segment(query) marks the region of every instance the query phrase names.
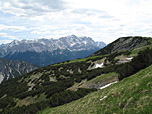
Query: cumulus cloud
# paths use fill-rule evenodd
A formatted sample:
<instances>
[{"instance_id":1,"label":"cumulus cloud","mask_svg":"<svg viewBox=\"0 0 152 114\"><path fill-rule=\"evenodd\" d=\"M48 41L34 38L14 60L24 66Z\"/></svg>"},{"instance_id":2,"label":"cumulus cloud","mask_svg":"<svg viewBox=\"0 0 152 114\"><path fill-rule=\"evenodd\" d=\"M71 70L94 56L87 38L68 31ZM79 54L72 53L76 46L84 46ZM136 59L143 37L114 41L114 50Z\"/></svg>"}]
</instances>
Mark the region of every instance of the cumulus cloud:
<instances>
[{"instance_id":1,"label":"cumulus cloud","mask_svg":"<svg viewBox=\"0 0 152 114\"><path fill-rule=\"evenodd\" d=\"M113 16L111 16L108 12L100 10L94 9L86 9L80 8L82 9L76 9L71 12L72 13L79 15L83 15L92 16L97 16L102 19L111 18L113 18Z\"/></svg>"},{"instance_id":2,"label":"cumulus cloud","mask_svg":"<svg viewBox=\"0 0 152 114\"><path fill-rule=\"evenodd\" d=\"M96 15L98 13L99 14L103 14L107 15L109 14L105 11L101 11L96 9L88 9L82 8L80 9L76 9L72 11L72 13L79 14L90 15L88 16Z\"/></svg>"},{"instance_id":3,"label":"cumulus cloud","mask_svg":"<svg viewBox=\"0 0 152 114\"><path fill-rule=\"evenodd\" d=\"M7 40L7 41L16 39L17 37L9 35L6 33L0 33L1 40L3 40L7 38L8 39L10 40Z\"/></svg>"},{"instance_id":4,"label":"cumulus cloud","mask_svg":"<svg viewBox=\"0 0 152 114\"><path fill-rule=\"evenodd\" d=\"M150 36L152 35L152 10L151 3L152 5L152 0L0 0L0 27L1 35L0 39L9 37L7 38L25 39L48 38L57 38L73 34L80 36L88 36L92 38L97 41L105 41L107 44L119 37L135 35Z\"/></svg>"},{"instance_id":5,"label":"cumulus cloud","mask_svg":"<svg viewBox=\"0 0 152 114\"><path fill-rule=\"evenodd\" d=\"M65 4L63 0L19 0L21 1L17 0L1 0L0 3L0 10L6 13L8 13L18 16L34 16L43 15L48 12L53 12L60 11L65 9Z\"/></svg>"},{"instance_id":6,"label":"cumulus cloud","mask_svg":"<svg viewBox=\"0 0 152 114\"><path fill-rule=\"evenodd\" d=\"M3 31L11 31L16 32L29 30L24 26L10 26L2 24L0 24L0 30Z\"/></svg>"}]
</instances>

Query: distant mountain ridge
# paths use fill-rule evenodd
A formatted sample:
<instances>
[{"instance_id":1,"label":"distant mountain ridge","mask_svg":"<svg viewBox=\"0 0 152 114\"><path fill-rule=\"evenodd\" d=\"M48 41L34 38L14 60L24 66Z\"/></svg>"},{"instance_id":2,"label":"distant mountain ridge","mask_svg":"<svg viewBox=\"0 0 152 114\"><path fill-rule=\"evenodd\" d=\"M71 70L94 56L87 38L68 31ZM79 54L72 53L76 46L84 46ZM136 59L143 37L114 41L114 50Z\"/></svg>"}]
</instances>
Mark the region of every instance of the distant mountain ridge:
<instances>
[{"instance_id":1,"label":"distant mountain ridge","mask_svg":"<svg viewBox=\"0 0 152 114\"><path fill-rule=\"evenodd\" d=\"M27 40L20 40L22 41L15 40L8 44L0 45L0 57L3 57L10 60L23 60L40 66L44 66L55 63L60 62L67 60L70 60L78 58L82 58L88 56L94 52L102 48L107 45L103 42L96 42L91 39L93 38L87 37L78 37L74 35L70 35L72 36L63 37L58 39L45 39Z\"/></svg>"},{"instance_id":2,"label":"distant mountain ridge","mask_svg":"<svg viewBox=\"0 0 152 114\"><path fill-rule=\"evenodd\" d=\"M21 76L33 70L38 68L39 67L30 63L27 63L23 61L14 61L8 60L1 58L0 59L0 83L3 81L5 81L9 79L14 78L18 76Z\"/></svg>"},{"instance_id":3,"label":"distant mountain ridge","mask_svg":"<svg viewBox=\"0 0 152 114\"><path fill-rule=\"evenodd\" d=\"M5 54L19 52L28 52L26 51L41 52L46 51L53 52L55 50L59 49L64 50L66 49L70 51L74 51L87 50L97 48L97 47L100 48L104 47L106 44L102 42L96 42L91 39L93 38L87 37L78 37L74 35L70 35L72 36L62 37L58 39L44 39L28 40L20 40L22 41L15 40L8 44L1 45L1 49L0 50ZM19 47L21 48L18 48Z\"/></svg>"}]
</instances>

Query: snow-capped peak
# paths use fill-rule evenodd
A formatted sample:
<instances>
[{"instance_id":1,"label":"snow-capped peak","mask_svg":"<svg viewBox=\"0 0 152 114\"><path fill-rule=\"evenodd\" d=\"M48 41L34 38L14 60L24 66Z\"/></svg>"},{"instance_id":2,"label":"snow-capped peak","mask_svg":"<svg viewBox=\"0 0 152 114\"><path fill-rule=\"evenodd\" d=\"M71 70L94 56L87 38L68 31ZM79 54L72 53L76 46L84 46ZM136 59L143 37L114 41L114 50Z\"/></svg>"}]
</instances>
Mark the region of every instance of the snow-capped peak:
<instances>
[{"instance_id":1,"label":"snow-capped peak","mask_svg":"<svg viewBox=\"0 0 152 114\"><path fill-rule=\"evenodd\" d=\"M25 52L29 51L38 52L48 51L51 52L57 49L65 49L73 51L88 50L97 48L101 48L101 44L94 41L92 38L88 37L78 37L75 35L69 35L71 36L63 37L62 37L58 39L43 39L27 40L25 39L20 41L16 40L13 41L8 45L3 46L0 50L2 53L5 49L5 53L9 53L20 52Z\"/></svg>"}]
</instances>

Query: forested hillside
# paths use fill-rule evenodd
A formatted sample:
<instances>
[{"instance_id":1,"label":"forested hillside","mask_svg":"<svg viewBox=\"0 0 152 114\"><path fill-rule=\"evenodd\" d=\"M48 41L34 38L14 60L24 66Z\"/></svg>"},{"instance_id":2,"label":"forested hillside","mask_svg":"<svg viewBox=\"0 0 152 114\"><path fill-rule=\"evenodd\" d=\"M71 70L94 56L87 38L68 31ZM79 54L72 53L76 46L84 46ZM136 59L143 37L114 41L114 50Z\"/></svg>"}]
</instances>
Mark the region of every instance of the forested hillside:
<instances>
[{"instance_id":1,"label":"forested hillside","mask_svg":"<svg viewBox=\"0 0 152 114\"><path fill-rule=\"evenodd\" d=\"M133 46L133 48L124 50L124 48L120 49L110 54L110 53L102 55L92 56L86 58L69 61L67 61L60 63L47 66L33 71L21 77L16 78L5 82L0 85L0 109L1 113L7 114L11 113L20 114L33 114L48 107L56 107L73 101L81 98L91 93L97 91L102 87L108 84L113 82L120 81L122 84L124 79L128 77L151 65L152 63L152 59L151 38L142 38L138 46ZM120 40L116 40L113 44L119 44L123 40L127 38L120 38ZM139 37L135 38L130 36L129 41L136 40L140 40ZM111 44L105 48L110 48ZM119 93L123 95L122 91ZM137 43L132 42L134 45ZM149 43L145 44L145 41ZM115 102L114 100L110 102ZM131 41L129 44L131 45Z\"/></svg>"},{"instance_id":2,"label":"forested hillside","mask_svg":"<svg viewBox=\"0 0 152 114\"><path fill-rule=\"evenodd\" d=\"M113 113L120 114L151 114L152 108L152 82L152 66L149 67L117 83L110 86L109 87L90 94L81 99L72 102L55 108L48 108L43 111L41 111L37 114L68 114L66 113L75 114L86 114L90 113L97 114L109 114Z\"/></svg>"}]
</instances>

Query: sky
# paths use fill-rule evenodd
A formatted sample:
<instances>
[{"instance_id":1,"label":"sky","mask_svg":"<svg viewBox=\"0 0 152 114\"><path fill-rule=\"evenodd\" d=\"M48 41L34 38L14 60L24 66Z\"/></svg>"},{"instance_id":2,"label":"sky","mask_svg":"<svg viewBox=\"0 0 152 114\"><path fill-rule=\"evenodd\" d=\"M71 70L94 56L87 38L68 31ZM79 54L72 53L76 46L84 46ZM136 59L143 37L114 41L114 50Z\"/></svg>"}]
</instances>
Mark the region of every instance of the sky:
<instances>
[{"instance_id":1,"label":"sky","mask_svg":"<svg viewBox=\"0 0 152 114\"><path fill-rule=\"evenodd\" d=\"M115 40L120 37L129 36L143 36L152 37L152 0L0 0L0 44L4 43L8 43L14 40L30 39L51 38L55 38L55 39L73 34L79 36L86 36L91 38L96 41L104 41L105 43L109 43Z\"/></svg>"}]
</instances>

